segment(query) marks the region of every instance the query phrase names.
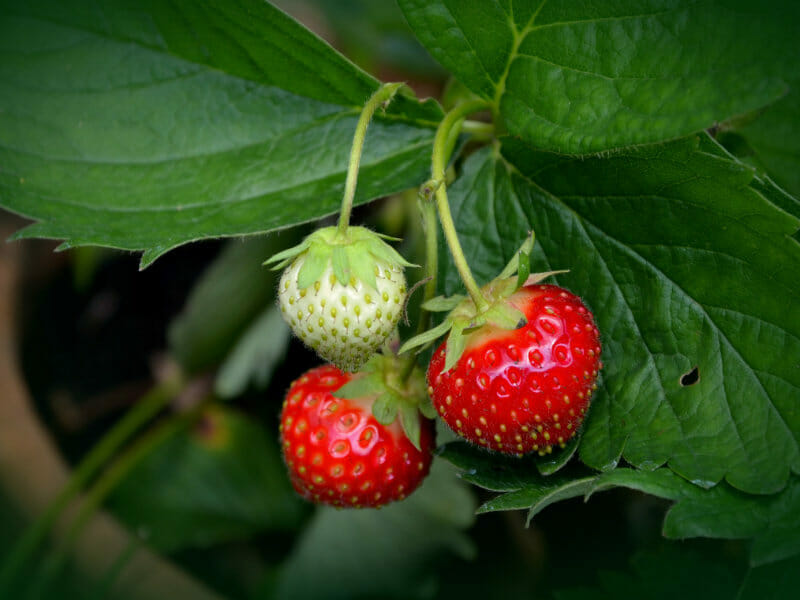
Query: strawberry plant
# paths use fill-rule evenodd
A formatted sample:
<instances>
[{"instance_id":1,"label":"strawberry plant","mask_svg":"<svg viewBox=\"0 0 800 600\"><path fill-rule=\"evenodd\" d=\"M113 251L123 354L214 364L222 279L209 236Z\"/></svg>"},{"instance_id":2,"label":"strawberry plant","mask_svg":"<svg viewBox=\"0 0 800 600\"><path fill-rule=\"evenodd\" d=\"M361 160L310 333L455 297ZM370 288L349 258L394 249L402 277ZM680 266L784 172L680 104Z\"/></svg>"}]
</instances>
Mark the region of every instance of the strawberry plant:
<instances>
[{"instance_id":1,"label":"strawberry plant","mask_svg":"<svg viewBox=\"0 0 800 600\"><path fill-rule=\"evenodd\" d=\"M125 574L140 549L197 598L445 597L631 597L689 589L750 599L767 585L775 598L795 595L800 539L800 313L796 307L800 266L800 52L796 3L668 0L640 2L472 1L439 0L270 2L0 0L0 205L15 248L28 249L34 237L57 241L67 258L14 296L28 300L20 333L28 385L45 423L52 421L40 397L54 398L72 376L82 386L118 390L132 376L103 368L115 358L146 373L147 389L125 387L131 407L72 436L52 430L64 453L81 444L65 484L43 512L14 522L0 538L0 597L53 597L56 589L83 598L137 596ZM96 352L89 382L65 366L82 355L45 316L85 301L86 311L62 318L83 335L114 310L104 278L116 274L166 308L174 285L184 291L178 306L140 319ZM104 510L123 528L126 543L86 563L79 550ZM59 269L72 269L74 287L41 283ZM146 351L135 351L150 325L160 333ZM17 446L1 446L3 464L15 465ZM22 488L25 478L3 477L5 489ZM10 516L28 502L8 500ZM663 577L672 564L681 578ZM66 510L82 492L86 502Z\"/></svg>"}]
</instances>

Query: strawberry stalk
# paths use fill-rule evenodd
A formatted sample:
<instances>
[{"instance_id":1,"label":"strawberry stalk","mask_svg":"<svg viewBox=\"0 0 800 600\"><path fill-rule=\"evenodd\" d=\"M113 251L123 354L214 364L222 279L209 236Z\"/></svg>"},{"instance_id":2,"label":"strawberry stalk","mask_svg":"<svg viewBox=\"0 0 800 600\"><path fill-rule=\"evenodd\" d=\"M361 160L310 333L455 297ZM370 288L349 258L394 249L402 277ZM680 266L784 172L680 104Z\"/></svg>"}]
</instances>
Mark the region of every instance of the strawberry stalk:
<instances>
[{"instance_id":1,"label":"strawberry stalk","mask_svg":"<svg viewBox=\"0 0 800 600\"><path fill-rule=\"evenodd\" d=\"M368 126L374 114L379 107L385 108L397 92L404 85L401 83L387 83L380 86L364 105L357 124L354 136L349 160L344 192L338 224L338 231L344 235L348 227L354 199L361 156Z\"/></svg>"},{"instance_id":2,"label":"strawberry stalk","mask_svg":"<svg viewBox=\"0 0 800 600\"><path fill-rule=\"evenodd\" d=\"M487 108L489 104L482 100L473 100L456 106L447 114L438 127L434 141L432 160L432 180L435 186L434 197L444 235L456 267L468 293L480 314L490 307L473 276L463 252L450 211L445 182L445 172L450 153L447 148L452 149L452 142L454 134L458 132L463 121L468 115Z\"/></svg>"},{"instance_id":3,"label":"strawberry stalk","mask_svg":"<svg viewBox=\"0 0 800 600\"><path fill-rule=\"evenodd\" d=\"M438 239L436 217L436 210L432 203L426 202L423 208L424 225L425 229L426 265L426 275L430 278L425 286L423 303L432 299L436 294L436 278L438 271ZM430 319L430 312L423 309L418 326L418 333L422 333L428 328Z\"/></svg>"},{"instance_id":4,"label":"strawberry stalk","mask_svg":"<svg viewBox=\"0 0 800 600\"><path fill-rule=\"evenodd\" d=\"M495 128L492 124L463 120L467 115L485 107L483 101L476 101L457 106L440 124L435 137L432 159L432 179L421 188L420 195L425 237L427 283L424 290L424 296L415 338L425 333L430 325L430 311L424 307L436 296L436 279L438 272L438 239L436 223L437 205L440 216L444 212L455 249L454 256L460 255L465 274L480 295L480 292L463 255L449 209L444 180L446 166L449 161L460 133L466 131L476 137L492 136ZM409 356L401 378L405 382L416 364L416 357ZM437 204L431 203L431 196L435 196ZM444 230L447 236L448 229L442 220ZM452 239L448 239L449 246Z\"/></svg>"}]
</instances>

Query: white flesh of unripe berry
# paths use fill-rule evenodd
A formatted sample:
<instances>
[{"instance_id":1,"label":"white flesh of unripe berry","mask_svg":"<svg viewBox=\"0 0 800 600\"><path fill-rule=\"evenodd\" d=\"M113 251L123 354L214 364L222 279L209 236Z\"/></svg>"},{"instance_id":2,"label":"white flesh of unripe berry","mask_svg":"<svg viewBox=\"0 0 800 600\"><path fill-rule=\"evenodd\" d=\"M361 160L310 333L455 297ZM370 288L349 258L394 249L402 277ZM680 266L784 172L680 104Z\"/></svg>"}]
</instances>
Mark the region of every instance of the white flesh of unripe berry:
<instances>
[{"instance_id":1,"label":"white flesh of unripe berry","mask_svg":"<svg viewBox=\"0 0 800 600\"><path fill-rule=\"evenodd\" d=\"M355 372L376 352L396 327L403 309L406 293L406 283L402 269L379 260L375 261L376 284L377 290L352 277L344 286L336 278L329 264L316 282L304 290L299 290L297 284L299 271L305 259L305 254L301 254L284 271L279 284L279 301L283 317L295 334L323 358L345 371Z\"/></svg>"}]
</instances>

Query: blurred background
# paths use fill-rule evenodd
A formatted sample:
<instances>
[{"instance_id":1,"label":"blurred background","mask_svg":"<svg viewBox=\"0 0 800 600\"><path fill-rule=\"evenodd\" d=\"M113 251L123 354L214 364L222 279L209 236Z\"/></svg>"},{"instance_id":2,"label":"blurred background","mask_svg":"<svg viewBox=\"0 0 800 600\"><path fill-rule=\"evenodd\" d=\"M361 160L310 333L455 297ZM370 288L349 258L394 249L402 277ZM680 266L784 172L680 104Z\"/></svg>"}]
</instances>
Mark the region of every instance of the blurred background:
<instances>
[{"instance_id":1,"label":"blurred background","mask_svg":"<svg viewBox=\"0 0 800 600\"><path fill-rule=\"evenodd\" d=\"M464 484L450 465L439 458L426 485L407 501L379 510L341 511L314 508L298 499L291 490L277 444L277 422L284 391L293 380L319 360L289 336L274 308L274 275L260 266L265 257L296 242L308 230L300 228L269 237L199 243L179 248L139 273L137 256L93 247L55 253L56 242L19 241L0 246L0 588L11 598L483 598L499 598L734 597L748 562L745 544L728 541L665 542L660 533L666 502L624 489L555 504L527 525L524 511L473 515L478 505L493 494ZM420 97L446 98L453 89L442 70L417 43L394 3L359 0L278 1L279 5L378 79L407 81ZM405 239L401 252L410 257L421 252L415 193L384 199L357 210L353 219ZM0 212L0 236L5 239L25 222ZM85 488L81 501L71 492Z\"/></svg>"}]
</instances>

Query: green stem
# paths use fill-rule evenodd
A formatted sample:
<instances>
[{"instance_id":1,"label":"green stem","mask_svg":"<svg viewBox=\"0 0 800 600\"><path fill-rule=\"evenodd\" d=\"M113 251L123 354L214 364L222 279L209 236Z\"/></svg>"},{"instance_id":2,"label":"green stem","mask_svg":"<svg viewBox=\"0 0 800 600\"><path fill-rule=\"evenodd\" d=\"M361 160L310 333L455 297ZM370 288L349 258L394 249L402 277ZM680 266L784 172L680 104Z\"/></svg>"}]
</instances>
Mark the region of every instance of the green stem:
<instances>
[{"instance_id":1,"label":"green stem","mask_svg":"<svg viewBox=\"0 0 800 600\"><path fill-rule=\"evenodd\" d=\"M68 552L80 535L89 519L93 516L108 496L133 468L164 442L184 428L196 418L203 404L184 414L173 416L146 433L131 447L117 459L89 490L80 509L47 569L45 579L51 579L58 574L68 558ZM49 582L44 581L44 590Z\"/></svg>"},{"instance_id":2,"label":"green stem","mask_svg":"<svg viewBox=\"0 0 800 600\"><path fill-rule=\"evenodd\" d=\"M432 178L438 205L440 197L444 198L444 215L451 225L451 232L455 232L447 201L445 178L445 170L461 131L467 131L478 137L486 135L488 139L494 134L493 124L464 120L466 115L486 107L484 101L477 101L458 106L446 116L438 128L435 139L432 160ZM436 206L427 196L422 205L426 253L426 276L429 280L425 286L423 303L436 296L436 279L438 272L438 234L436 214ZM431 316L429 312L423 309L418 320L416 335L422 334L429 328ZM405 382L413 371L416 361L416 356L412 354L408 358L401 374L401 381ZM458 239L454 235L456 251L463 259L463 254ZM465 274L474 284L474 280L464 259ZM476 283L474 287L479 297L483 298ZM452 252L454 246L448 241ZM483 307L488 306L484 300ZM477 306L483 306L477 302Z\"/></svg>"},{"instance_id":3,"label":"green stem","mask_svg":"<svg viewBox=\"0 0 800 600\"><path fill-rule=\"evenodd\" d=\"M465 120L461 127L461 131L470 134L473 140L484 141L491 139L495 133L495 128L493 123L488 123L479 121Z\"/></svg>"},{"instance_id":4,"label":"green stem","mask_svg":"<svg viewBox=\"0 0 800 600\"><path fill-rule=\"evenodd\" d=\"M387 83L379 87L366 103L361 112L354 136L349 160L344 192L338 225L339 232L344 234L349 224L354 199L361 156L368 126L375 112L381 106L389 103L403 83Z\"/></svg>"},{"instance_id":5,"label":"green stem","mask_svg":"<svg viewBox=\"0 0 800 600\"><path fill-rule=\"evenodd\" d=\"M445 170L449 156L446 149L453 130L467 115L488 108L488 103L482 100L474 100L458 105L449 112L440 124L435 135L432 159L432 177L436 185L435 198L440 220L445 237L456 267L468 293L473 301L479 313L485 311L488 307L488 303L483 296L472 274L461 247L449 207L445 181Z\"/></svg>"},{"instance_id":6,"label":"green stem","mask_svg":"<svg viewBox=\"0 0 800 600\"><path fill-rule=\"evenodd\" d=\"M436 214L436 209L432 203L426 201L423 209L425 228L426 252L426 276L431 279L426 283L424 293L424 303L436 296L436 278L438 271L438 238ZM424 310L424 315L419 319L418 334L422 333L428 329L430 318L430 313Z\"/></svg>"},{"instance_id":7,"label":"green stem","mask_svg":"<svg viewBox=\"0 0 800 600\"><path fill-rule=\"evenodd\" d=\"M141 399L134 406L93 448L73 472L66 485L47 509L25 533L8 555L0 571L0 592L4 591L14 579L22 565L27 561L47 534L55 521L69 503L86 485L120 447L124 444L147 422L165 407L183 385L180 381L171 380L159 384Z\"/></svg>"}]
</instances>

